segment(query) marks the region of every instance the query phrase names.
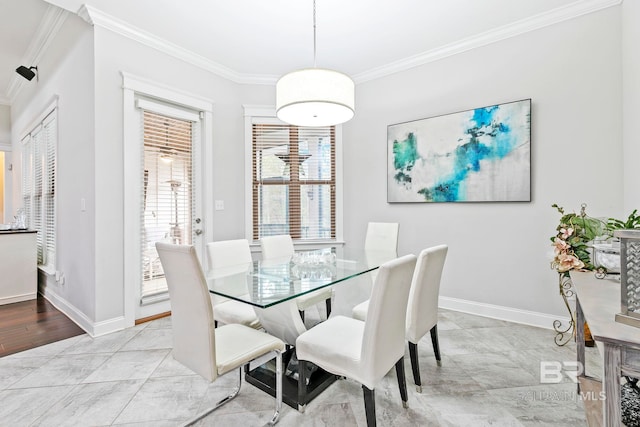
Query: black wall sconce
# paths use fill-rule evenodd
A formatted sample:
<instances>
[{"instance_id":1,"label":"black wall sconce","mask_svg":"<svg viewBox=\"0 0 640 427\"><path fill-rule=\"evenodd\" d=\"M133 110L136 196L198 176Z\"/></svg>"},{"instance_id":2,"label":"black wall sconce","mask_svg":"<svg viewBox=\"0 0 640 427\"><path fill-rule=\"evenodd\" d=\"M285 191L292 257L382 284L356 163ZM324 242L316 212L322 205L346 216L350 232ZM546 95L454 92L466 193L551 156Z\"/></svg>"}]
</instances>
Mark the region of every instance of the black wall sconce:
<instances>
[{"instance_id":1,"label":"black wall sconce","mask_svg":"<svg viewBox=\"0 0 640 427\"><path fill-rule=\"evenodd\" d=\"M26 79L30 81L35 77L37 77L37 74L38 70L37 66L26 67L21 65L16 70L17 73Z\"/></svg>"}]
</instances>

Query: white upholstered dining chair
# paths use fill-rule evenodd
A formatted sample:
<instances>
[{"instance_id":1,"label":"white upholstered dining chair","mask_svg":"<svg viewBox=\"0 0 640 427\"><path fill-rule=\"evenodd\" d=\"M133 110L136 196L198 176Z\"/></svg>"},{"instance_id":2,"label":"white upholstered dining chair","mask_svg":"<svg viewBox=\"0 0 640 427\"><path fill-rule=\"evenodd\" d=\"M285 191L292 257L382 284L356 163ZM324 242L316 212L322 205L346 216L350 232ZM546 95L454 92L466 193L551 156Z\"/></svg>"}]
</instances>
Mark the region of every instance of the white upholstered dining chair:
<instances>
[{"instance_id":1,"label":"white upholstered dining chair","mask_svg":"<svg viewBox=\"0 0 640 427\"><path fill-rule=\"evenodd\" d=\"M296 350L299 363L298 401L303 403L299 409L303 411L306 400L306 363L311 362L329 372L356 380L362 384L367 422L368 427L376 426L374 388L395 364L403 406L407 406L407 393L404 369L404 337L407 303L416 259L415 255L407 255L382 264L373 287L370 302L369 316L365 322L343 316L335 316L300 335L296 341Z\"/></svg>"},{"instance_id":2,"label":"white upholstered dining chair","mask_svg":"<svg viewBox=\"0 0 640 427\"><path fill-rule=\"evenodd\" d=\"M282 366L281 353L284 349L284 342L268 334L240 324L232 324L214 328L214 311L204 275L194 247L190 245L179 245L157 242L156 246L167 282L171 306L171 319L173 335L173 358L212 383L218 377L238 368L239 378L237 388L229 395L215 404L215 406L189 421L187 425L193 424L238 395L242 381L242 367L256 359L267 355L276 356L276 406L274 414L268 424L273 425L278 422L282 401Z\"/></svg>"},{"instance_id":3,"label":"white upholstered dining chair","mask_svg":"<svg viewBox=\"0 0 640 427\"><path fill-rule=\"evenodd\" d=\"M237 239L235 240L226 240L207 243L207 251L209 264L209 268L221 275L228 275L246 271L251 266L252 260L249 243L246 239ZM235 323L242 324L257 329L261 327L260 322L252 306L248 304L237 301L227 299L216 295L211 294L213 305L214 303L214 318L216 322L221 322L225 324L231 324Z\"/></svg>"},{"instance_id":4,"label":"white upholstered dining chair","mask_svg":"<svg viewBox=\"0 0 640 427\"><path fill-rule=\"evenodd\" d=\"M448 250L448 245L439 245L422 250L418 257L412 281L407 310L406 327L406 338L408 343L414 380L418 392L422 392L418 354L418 343L429 331L430 333L435 356L438 366L441 366L441 356L439 346L437 330L439 292L442 273ZM364 320L368 317L369 301L366 301L354 307L353 314L354 319Z\"/></svg>"},{"instance_id":5,"label":"white upholstered dining chair","mask_svg":"<svg viewBox=\"0 0 640 427\"><path fill-rule=\"evenodd\" d=\"M399 223L368 222L367 226L364 247L364 251L369 262L373 265L379 265L381 259L385 261L389 259L389 254L393 254L393 257L397 257L398 245ZM372 283L376 281L377 270L374 270L369 273Z\"/></svg>"},{"instance_id":6,"label":"white upholstered dining chair","mask_svg":"<svg viewBox=\"0 0 640 427\"><path fill-rule=\"evenodd\" d=\"M399 223L394 223L369 222L367 225L364 247L365 251L382 251L387 252L392 251L397 253L398 245Z\"/></svg>"},{"instance_id":7,"label":"white upholstered dining chair","mask_svg":"<svg viewBox=\"0 0 640 427\"><path fill-rule=\"evenodd\" d=\"M290 235L277 235L273 236L263 236L260 240L262 255L262 260L271 260L279 258L291 257L294 253L294 247L292 239ZM295 298L295 301L301 318L304 322L304 313L308 308L325 301L327 315L327 319L331 312L332 287L326 287Z\"/></svg>"}]
</instances>

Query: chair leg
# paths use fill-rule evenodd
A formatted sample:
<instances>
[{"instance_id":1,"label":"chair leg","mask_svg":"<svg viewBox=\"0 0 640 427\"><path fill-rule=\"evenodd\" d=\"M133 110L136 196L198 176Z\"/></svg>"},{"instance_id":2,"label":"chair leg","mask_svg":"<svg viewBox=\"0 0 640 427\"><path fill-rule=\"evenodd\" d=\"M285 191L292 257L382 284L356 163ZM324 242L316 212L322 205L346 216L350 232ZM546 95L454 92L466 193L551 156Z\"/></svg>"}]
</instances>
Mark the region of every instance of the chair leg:
<instances>
[{"instance_id":1,"label":"chair leg","mask_svg":"<svg viewBox=\"0 0 640 427\"><path fill-rule=\"evenodd\" d=\"M411 363L414 381L418 393L422 393L420 373L417 344L409 341L408 343Z\"/></svg>"},{"instance_id":2,"label":"chair leg","mask_svg":"<svg viewBox=\"0 0 640 427\"><path fill-rule=\"evenodd\" d=\"M306 406L306 361L298 359L298 408L297 408L299 412L304 413Z\"/></svg>"},{"instance_id":3,"label":"chair leg","mask_svg":"<svg viewBox=\"0 0 640 427\"><path fill-rule=\"evenodd\" d=\"M304 323L305 318L305 314L304 311L300 310L299 309L299 314L301 318L303 323Z\"/></svg>"},{"instance_id":4,"label":"chair leg","mask_svg":"<svg viewBox=\"0 0 640 427\"><path fill-rule=\"evenodd\" d=\"M407 400L408 402L408 397L406 381L404 366L404 355L395 365L396 371L400 392L401 398L403 403L403 407L406 408L408 407Z\"/></svg>"},{"instance_id":5,"label":"chair leg","mask_svg":"<svg viewBox=\"0 0 640 427\"><path fill-rule=\"evenodd\" d=\"M281 409L282 405L282 355L280 351L276 350L276 388L276 405L274 415L267 425L273 426L278 422Z\"/></svg>"},{"instance_id":6,"label":"chair leg","mask_svg":"<svg viewBox=\"0 0 640 427\"><path fill-rule=\"evenodd\" d=\"M332 306L331 298L329 298L325 300L326 307L327 319L329 318L331 311Z\"/></svg>"},{"instance_id":7,"label":"chair leg","mask_svg":"<svg viewBox=\"0 0 640 427\"><path fill-rule=\"evenodd\" d=\"M438 339L437 328L437 324L433 326L433 327L430 331L432 343L437 363L438 366L442 366L441 359L439 344Z\"/></svg>"},{"instance_id":8,"label":"chair leg","mask_svg":"<svg viewBox=\"0 0 640 427\"><path fill-rule=\"evenodd\" d=\"M363 391L365 408L367 424L367 427L376 427L375 402L375 394L374 390L368 388L364 385L362 385Z\"/></svg>"},{"instance_id":9,"label":"chair leg","mask_svg":"<svg viewBox=\"0 0 640 427\"><path fill-rule=\"evenodd\" d=\"M240 390L242 382L242 376L243 368L240 366L239 371L238 384L236 389L230 394L216 403L215 406L198 415L194 418L188 421L183 426L190 426L194 424L219 408L233 399L237 396Z\"/></svg>"}]
</instances>

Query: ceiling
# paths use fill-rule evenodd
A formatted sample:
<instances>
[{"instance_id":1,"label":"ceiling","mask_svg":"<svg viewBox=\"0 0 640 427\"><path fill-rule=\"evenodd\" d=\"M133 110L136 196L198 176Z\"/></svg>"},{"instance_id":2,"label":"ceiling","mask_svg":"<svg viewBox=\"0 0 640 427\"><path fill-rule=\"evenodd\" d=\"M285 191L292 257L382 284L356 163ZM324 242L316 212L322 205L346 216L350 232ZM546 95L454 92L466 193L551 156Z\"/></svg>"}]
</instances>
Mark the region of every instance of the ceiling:
<instances>
[{"instance_id":1,"label":"ceiling","mask_svg":"<svg viewBox=\"0 0 640 427\"><path fill-rule=\"evenodd\" d=\"M13 71L19 65L35 65L50 28L53 14L60 13L59 7L76 14L84 3L88 5L89 15L98 15L103 22L123 24L139 36L152 38L161 46L169 46L174 52L181 51L214 69L221 69L238 81L274 81L278 76L295 69L313 66L313 0L19 0L0 0L0 103L9 104L20 86L28 83ZM620 0L377 0L317 0L316 10L317 28L316 66L340 70L354 77L357 83L396 70L502 39L509 36L620 3Z\"/></svg>"}]
</instances>

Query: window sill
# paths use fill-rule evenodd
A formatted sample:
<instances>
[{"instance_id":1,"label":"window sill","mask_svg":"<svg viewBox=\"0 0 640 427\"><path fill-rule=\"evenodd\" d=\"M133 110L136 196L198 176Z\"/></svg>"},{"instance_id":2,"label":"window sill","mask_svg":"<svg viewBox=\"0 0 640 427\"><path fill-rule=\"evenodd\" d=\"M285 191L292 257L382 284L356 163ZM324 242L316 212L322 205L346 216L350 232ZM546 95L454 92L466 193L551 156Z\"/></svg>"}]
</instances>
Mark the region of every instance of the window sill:
<instances>
[{"instance_id":1,"label":"window sill","mask_svg":"<svg viewBox=\"0 0 640 427\"><path fill-rule=\"evenodd\" d=\"M328 248L333 248L342 247L347 243L342 240L305 240L303 241L294 241L294 246L295 250L312 250ZM251 253L261 253L260 243L259 241L254 241L250 243Z\"/></svg>"},{"instance_id":2,"label":"window sill","mask_svg":"<svg viewBox=\"0 0 640 427\"><path fill-rule=\"evenodd\" d=\"M56 271L54 267L42 265L38 265L38 270L43 273L49 276L55 276Z\"/></svg>"}]
</instances>

